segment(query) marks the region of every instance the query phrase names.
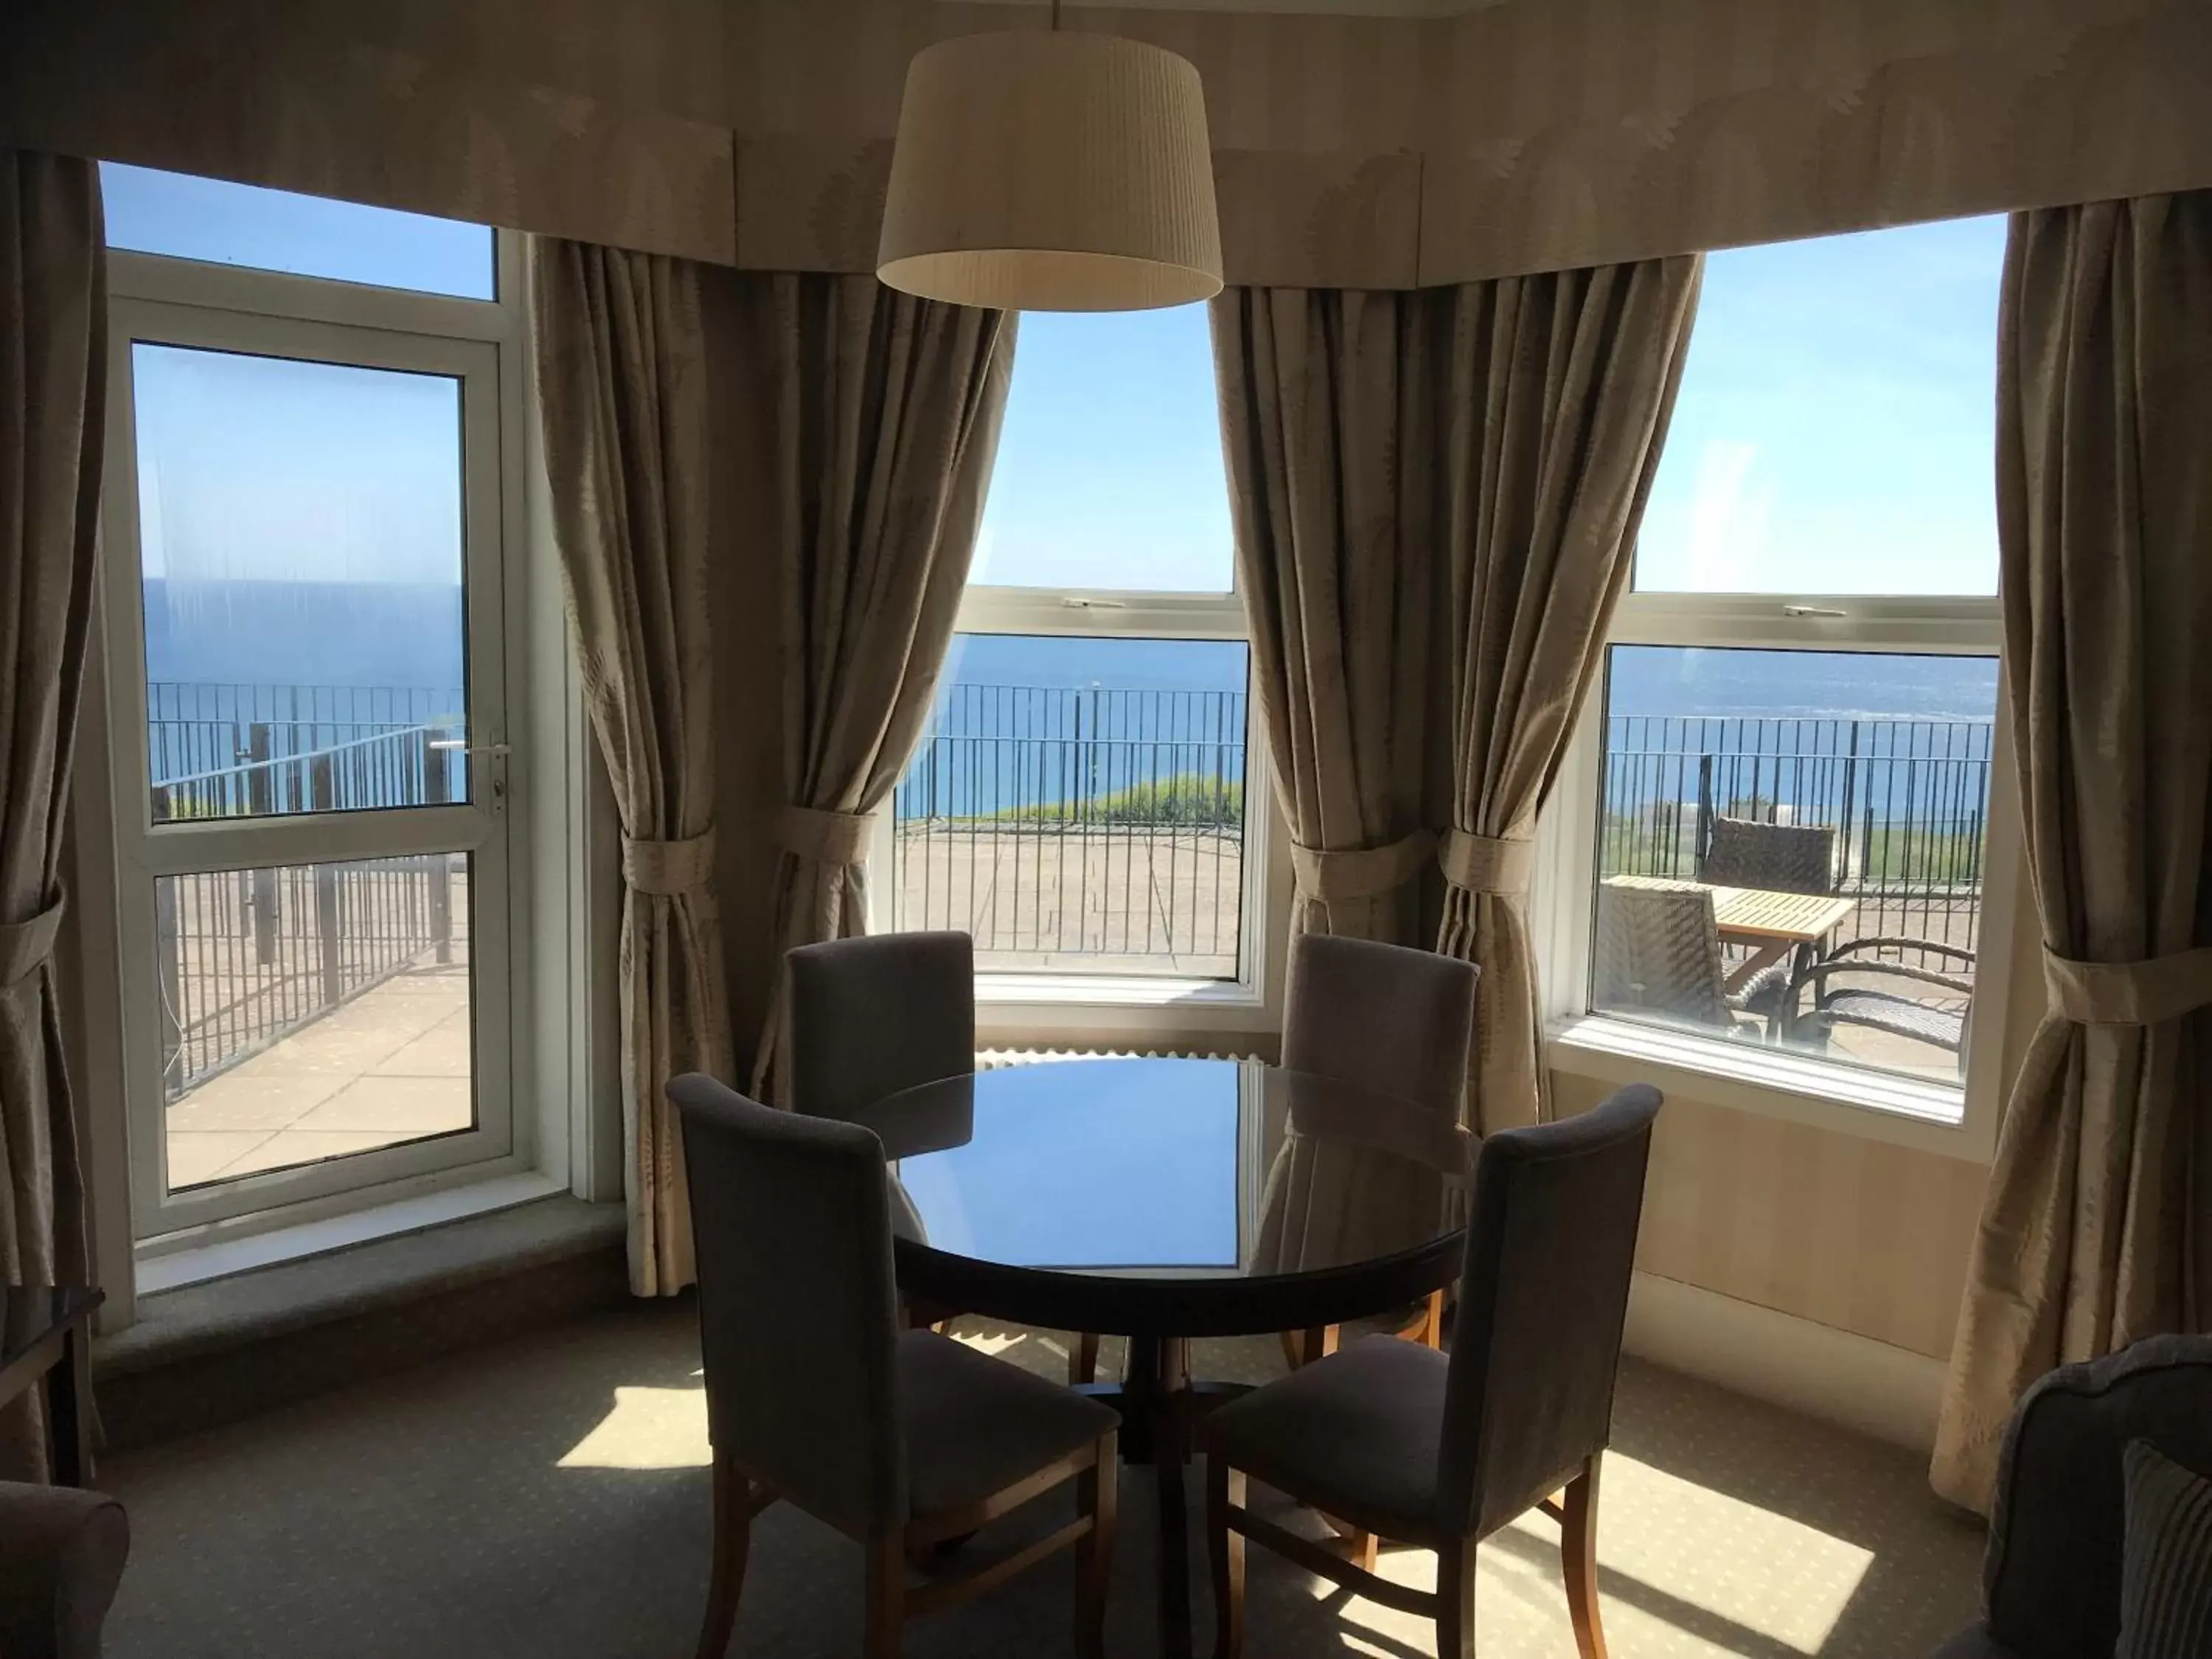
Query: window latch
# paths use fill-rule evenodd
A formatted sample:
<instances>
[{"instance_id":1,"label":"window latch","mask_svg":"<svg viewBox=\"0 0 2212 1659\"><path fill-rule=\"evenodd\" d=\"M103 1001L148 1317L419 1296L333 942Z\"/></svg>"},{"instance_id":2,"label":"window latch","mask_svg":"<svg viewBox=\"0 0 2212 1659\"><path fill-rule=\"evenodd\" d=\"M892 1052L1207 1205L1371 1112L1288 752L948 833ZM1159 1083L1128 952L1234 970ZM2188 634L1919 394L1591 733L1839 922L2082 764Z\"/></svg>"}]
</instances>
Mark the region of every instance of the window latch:
<instances>
[{"instance_id":1,"label":"window latch","mask_svg":"<svg viewBox=\"0 0 2212 1659\"><path fill-rule=\"evenodd\" d=\"M1119 600L1077 595L1064 596L1060 601L1063 607L1081 610L1106 609L1126 610L1126 603Z\"/></svg>"},{"instance_id":2,"label":"window latch","mask_svg":"<svg viewBox=\"0 0 2212 1659\"><path fill-rule=\"evenodd\" d=\"M1849 613L1842 609L1798 604L1789 604L1783 606L1783 613L1787 617L1794 618L1820 617L1832 618L1844 618Z\"/></svg>"},{"instance_id":3,"label":"window latch","mask_svg":"<svg viewBox=\"0 0 2212 1659\"><path fill-rule=\"evenodd\" d=\"M512 745L503 742L471 744L461 739L433 739L428 746L434 750L455 751L470 755L481 755L498 758L505 758L512 753Z\"/></svg>"}]
</instances>

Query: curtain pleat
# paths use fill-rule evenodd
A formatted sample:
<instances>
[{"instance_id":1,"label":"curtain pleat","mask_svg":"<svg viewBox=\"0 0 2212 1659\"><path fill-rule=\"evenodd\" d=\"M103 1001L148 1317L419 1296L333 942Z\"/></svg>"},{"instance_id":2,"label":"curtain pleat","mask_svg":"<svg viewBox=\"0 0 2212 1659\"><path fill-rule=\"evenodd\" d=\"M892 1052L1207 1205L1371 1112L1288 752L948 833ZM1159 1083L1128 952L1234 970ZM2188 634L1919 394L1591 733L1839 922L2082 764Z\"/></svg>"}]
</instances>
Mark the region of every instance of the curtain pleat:
<instances>
[{"instance_id":1,"label":"curtain pleat","mask_svg":"<svg viewBox=\"0 0 2212 1659\"><path fill-rule=\"evenodd\" d=\"M714 646L708 626L708 369L698 269L687 261L581 243L536 239L532 257L544 446L571 623L592 720L616 798L624 839L618 971L630 1279L637 1295L672 1296L695 1278L679 1124L663 1092L670 1077L694 1070L734 1081L734 1060L714 872Z\"/></svg>"},{"instance_id":2,"label":"curtain pleat","mask_svg":"<svg viewBox=\"0 0 2212 1659\"><path fill-rule=\"evenodd\" d=\"M1631 577L1635 540L1675 399L1697 307L1703 260L1691 256L1497 280L1439 292L1435 302L1450 313L1435 331L1449 358L1443 421L1448 501L1442 514L1445 610L1454 631L1446 665L1451 689L1452 799L1449 822L1440 827L1447 886L1437 950L1480 964L1471 1126L1484 1133L1534 1121L1545 1114L1534 963L1525 911L1528 843L1601 664L1612 614Z\"/></svg>"},{"instance_id":3,"label":"curtain pleat","mask_svg":"<svg viewBox=\"0 0 2212 1659\"><path fill-rule=\"evenodd\" d=\"M1470 1125L1482 1131L1532 1121L1540 1113L1533 957L1522 909L1529 836L1598 665L1680 378L1703 266L1693 256L1401 293L1232 289L1213 303L1213 330L1242 583L1250 618L1255 684L1298 883L1297 927L1428 945L1481 965Z\"/></svg>"},{"instance_id":4,"label":"curtain pleat","mask_svg":"<svg viewBox=\"0 0 2212 1659\"><path fill-rule=\"evenodd\" d=\"M1269 751L1277 802L1290 830L1297 880L1292 929L1424 945L1433 931L1433 893L1425 921L1423 882L1434 846L1423 817L1431 757L1430 665L1437 657L1432 490L1426 487L1432 411L1422 395L1426 371L1424 296L1409 292L1230 288L1212 303L1211 313L1239 580L1250 621L1253 685Z\"/></svg>"},{"instance_id":5,"label":"curtain pleat","mask_svg":"<svg viewBox=\"0 0 2212 1659\"><path fill-rule=\"evenodd\" d=\"M105 242L96 166L88 161L0 150L0 1283L82 1285L90 1282L84 1189L52 960L64 905L60 880L64 823L94 591L106 379ZM46 1468L43 1417L35 1389L0 1409L0 1478L44 1481Z\"/></svg>"},{"instance_id":6,"label":"curtain pleat","mask_svg":"<svg viewBox=\"0 0 2212 1659\"><path fill-rule=\"evenodd\" d=\"M2001 308L1997 487L2008 684L2021 774L2027 859L2042 927L2051 1000L2011 1087L1963 1304L1930 1476L1943 1496L1987 1513L2006 1423L2026 1386L2057 1364L2104 1355L2151 1333L2212 1329L2212 191L2031 212L2013 219Z\"/></svg>"},{"instance_id":7,"label":"curtain pleat","mask_svg":"<svg viewBox=\"0 0 2212 1659\"><path fill-rule=\"evenodd\" d=\"M742 305L770 343L776 412L776 499L766 504L781 566L785 808L775 827L780 846L771 945L776 951L866 932L866 848L872 816L890 794L925 727L966 580L1006 400L1016 332L1012 314L916 299L865 276L780 274L743 277ZM756 1053L753 1091L767 1099L784 1098L781 975Z\"/></svg>"}]
</instances>

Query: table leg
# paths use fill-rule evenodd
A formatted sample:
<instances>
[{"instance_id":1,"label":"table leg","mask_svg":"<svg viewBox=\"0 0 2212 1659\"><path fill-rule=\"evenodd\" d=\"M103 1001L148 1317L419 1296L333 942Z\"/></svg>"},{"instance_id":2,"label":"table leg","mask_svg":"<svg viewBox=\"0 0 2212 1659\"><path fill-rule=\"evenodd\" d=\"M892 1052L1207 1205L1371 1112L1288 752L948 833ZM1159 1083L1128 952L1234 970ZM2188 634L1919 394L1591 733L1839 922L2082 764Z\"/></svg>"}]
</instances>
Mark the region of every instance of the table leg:
<instances>
[{"instance_id":1,"label":"table leg","mask_svg":"<svg viewBox=\"0 0 2212 1659\"><path fill-rule=\"evenodd\" d=\"M1126 1394L1131 1423L1139 1423L1156 1478L1159 1554L1158 1597L1160 1651L1166 1659L1188 1659L1193 1650L1185 1468L1188 1451L1185 1401L1189 1388L1188 1343L1184 1338L1132 1338Z\"/></svg>"},{"instance_id":2,"label":"table leg","mask_svg":"<svg viewBox=\"0 0 2212 1659\"><path fill-rule=\"evenodd\" d=\"M46 1377L47 1413L53 1481L59 1486L82 1487L92 1479L92 1408L89 1356L89 1314L73 1321L65 1333L61 1357Z\"/></svg>"},{"instance_id":3,"label":"table leg","mask_svg":"<svg viewBox=\"0 0 2212 1659\"><path fill-rule=\"evenodd\" d=\"M1749 957L1728 975L1724 982L1726 990L1731 994L1740 991L1756 975L1768 967L1781 960L1792 948L1789 941L1766 940L1759 944Z\"/></svg>"}]
</instances>

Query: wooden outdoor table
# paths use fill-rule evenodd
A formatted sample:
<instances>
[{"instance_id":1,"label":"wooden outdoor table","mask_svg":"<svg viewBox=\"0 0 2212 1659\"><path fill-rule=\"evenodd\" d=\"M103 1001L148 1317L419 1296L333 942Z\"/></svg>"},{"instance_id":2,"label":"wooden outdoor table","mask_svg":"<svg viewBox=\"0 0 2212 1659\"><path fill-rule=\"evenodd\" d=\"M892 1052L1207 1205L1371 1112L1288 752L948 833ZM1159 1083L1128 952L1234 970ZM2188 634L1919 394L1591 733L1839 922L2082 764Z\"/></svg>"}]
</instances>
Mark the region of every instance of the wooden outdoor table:
<instances>
[{"instance_id":1,"label":"wooden outdoor table","mask_svg":"<svg viewBox=\"0 0 2212 1659\"><path fill-rule=\"evenodd\" d=\"M1708 890L1713 896L1717 927L1723 943L1747 946L1751 954L1727 975L1726 990L1735 993L1762 971L1796 949L1813 950L1856 911L1856 901L1834 896L1715 885L1656 877L1623 876L1607 878L1609 885L1680 890Z\"/></svg>"}]
</instances>

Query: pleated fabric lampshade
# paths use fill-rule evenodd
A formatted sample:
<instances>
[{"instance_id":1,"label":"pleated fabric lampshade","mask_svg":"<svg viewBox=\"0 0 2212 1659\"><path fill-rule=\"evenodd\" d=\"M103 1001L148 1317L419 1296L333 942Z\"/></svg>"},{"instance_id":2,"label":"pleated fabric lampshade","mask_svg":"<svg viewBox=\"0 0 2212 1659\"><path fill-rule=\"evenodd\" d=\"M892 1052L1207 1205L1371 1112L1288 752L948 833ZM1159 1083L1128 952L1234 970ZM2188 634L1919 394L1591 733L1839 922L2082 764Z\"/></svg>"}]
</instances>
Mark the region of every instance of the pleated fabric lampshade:
<instances>
[{"instance_id":1,"label":"pleated fabric lampshade","mask_svg":"<svg viewBox=\"0 0 2212 1659\"><path fill-rule=\"evenodd\" d=\"M882 229L878 275L889 286L939 301L1019 310L1115 311L1175 305L1211 297L1223 287L1218 218L1200 76L1188 60L1154 46L1116 37L1054 30L985 33L947 40L919 52L908 68Z\"/></svg>"}]
</instances>

